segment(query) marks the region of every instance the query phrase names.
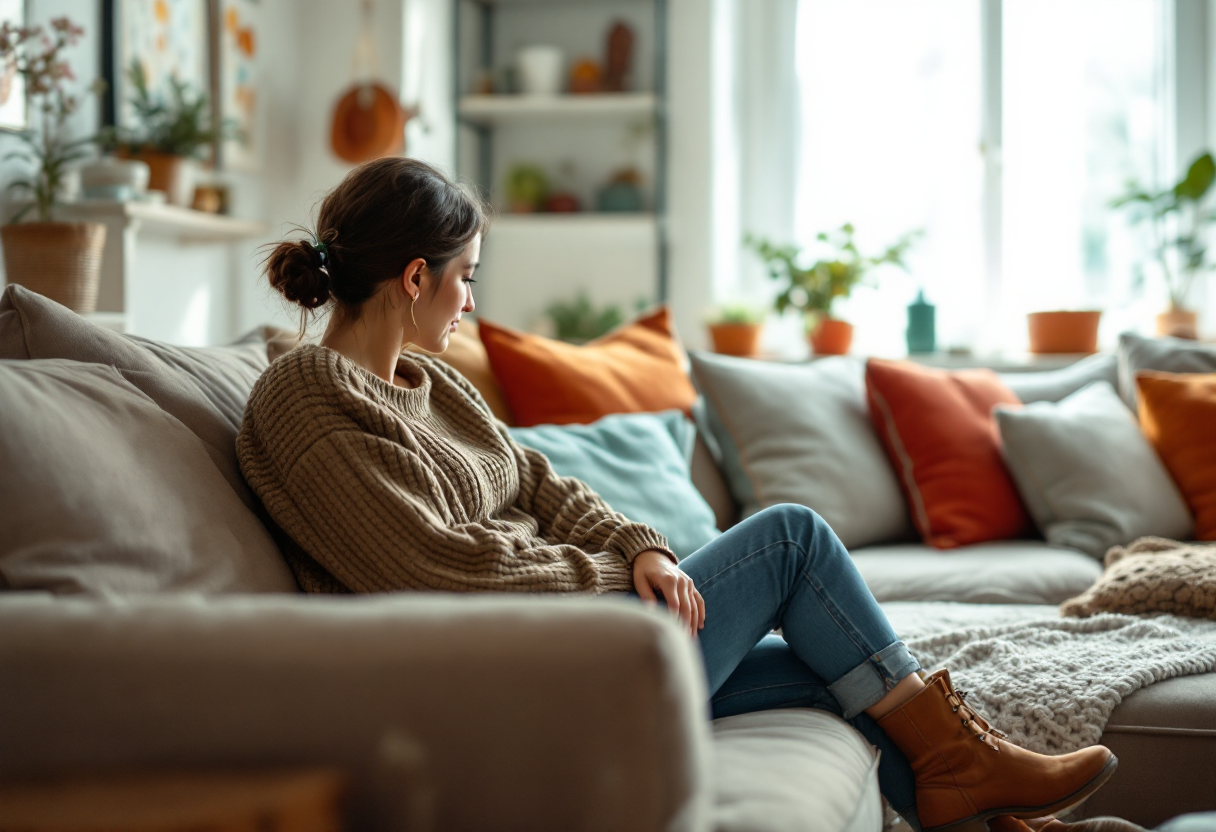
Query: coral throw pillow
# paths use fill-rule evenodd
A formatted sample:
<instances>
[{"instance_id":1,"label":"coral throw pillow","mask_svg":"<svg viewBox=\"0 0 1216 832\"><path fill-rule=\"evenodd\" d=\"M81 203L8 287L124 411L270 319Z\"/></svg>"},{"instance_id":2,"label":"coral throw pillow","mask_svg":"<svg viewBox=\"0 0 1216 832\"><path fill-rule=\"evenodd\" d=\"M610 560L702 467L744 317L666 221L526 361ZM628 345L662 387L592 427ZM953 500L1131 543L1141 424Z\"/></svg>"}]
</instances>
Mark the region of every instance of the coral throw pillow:
<instances>
[{"instance_id":1,"label":"coral throw pillow","mask_svg":"<svg viewBox=\"0 0 1216 832\"><path fill-rule=\"evenodd\" d=\"M676 408L688 413L697 395L684 368L684 356L675 338L667 308L663 307L581 347L497 326L481 319L478 332L517 425L590 423L608 414L628 412L657 412Z\"/></svg>"},{"instance_id":2,"label":"coral throw pillow","mask_svg":"<svg viewBox=\"0 0 1216 832\"><path fill-rule=\"evenodd\" d=\"M1019 406L1019 399L989 370L941 371L903 362L872 359L867 363L866 382L871 418L909 501L910 513L924 541L942 550L979 542L1024 536L1031 528L1031 521L1002 458L999 430L991 411L997 404Z\"/></svg>"},{"instance_id":3,"label":"coral throw pillow","mask_svg":"<svg viewBox=\"0 0 1216 832\"><path fill-rule=\"evenodd\" d=\"M1136 375L1141 428L1158 453L1177 485L1195 518L1194 537L1199 540L1216 540L1216 374L1177 374L1143 371Z\"/></svg>"}]
</instances>

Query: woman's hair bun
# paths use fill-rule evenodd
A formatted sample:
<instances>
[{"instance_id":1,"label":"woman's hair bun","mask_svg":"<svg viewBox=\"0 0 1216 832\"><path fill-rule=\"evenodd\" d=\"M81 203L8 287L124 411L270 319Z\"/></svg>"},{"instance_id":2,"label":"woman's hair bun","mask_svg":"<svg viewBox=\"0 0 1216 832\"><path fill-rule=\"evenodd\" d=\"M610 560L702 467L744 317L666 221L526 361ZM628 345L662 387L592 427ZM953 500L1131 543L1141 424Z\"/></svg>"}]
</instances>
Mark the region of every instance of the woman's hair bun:
<instances>
[{"instance_id":1,"label":"woman's hair bun","mask_svg":"<svg viewBox=\"0 0 1216 832\"><path fill-rule=\"evenodd\" d=\"M288 300L310 310L322 306L331 298L332 283L320 253L307 239L291 242L282 242L276 246L266 261L266 272L270 285L278 291Z\"/></svg>"}]
</instances>

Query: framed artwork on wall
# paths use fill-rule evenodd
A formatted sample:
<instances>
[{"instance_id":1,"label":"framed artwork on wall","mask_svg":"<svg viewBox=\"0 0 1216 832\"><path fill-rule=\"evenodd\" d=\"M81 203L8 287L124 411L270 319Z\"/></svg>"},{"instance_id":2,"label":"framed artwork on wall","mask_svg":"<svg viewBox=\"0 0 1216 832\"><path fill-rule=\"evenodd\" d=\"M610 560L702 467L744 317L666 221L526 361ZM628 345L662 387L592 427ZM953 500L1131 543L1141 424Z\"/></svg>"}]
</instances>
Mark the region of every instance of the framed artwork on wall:
<instances>
[{"instance_id":1,"label":"framed artwork on wall","mask_svg":"<svg viewBox=\"0 0 1216 832\"><path fill-rule=\"evenodd\" d=\"M262 127L259 121L259 53L260 3L256 0L209 0L213 5L212 65L212 88L214 92L214 116L220 123L229 122L236 127L237 137L222 142L219 151L219 162L223 169L255 173L258 169Z\"/></svg>"},{"instance_id":2,"label":"framed artwork on wall","mask_svg":"<svg viewBox=\"0 0 1216 832\"><path fill-rule=\"evenodd\" d=\"M11 131L24 131L29 125L28 109L25 95L24 79L16 73L13 67L0 65L0 130ZM19 27L25 26L27 17L25 0L0 0L0 21Z\"/></svg>"},{"instance_id":3,"label":"framed artwork on wall","mask_svg":"<svg viewBox=\"0 0 1216 832\"><path fill-rule=\"evenodd\" d=\"M134 61L142 66L150 92L154 95L168 96L172 77L189 85L191 91L211 95L210 0L103 0L102 17L105 34L103 38L103 66L108 88L103 99L102 115L104 124L126 127L135 126L135 115L130 103L131 92L128 71Z\"/></svg>"}]
</instances>

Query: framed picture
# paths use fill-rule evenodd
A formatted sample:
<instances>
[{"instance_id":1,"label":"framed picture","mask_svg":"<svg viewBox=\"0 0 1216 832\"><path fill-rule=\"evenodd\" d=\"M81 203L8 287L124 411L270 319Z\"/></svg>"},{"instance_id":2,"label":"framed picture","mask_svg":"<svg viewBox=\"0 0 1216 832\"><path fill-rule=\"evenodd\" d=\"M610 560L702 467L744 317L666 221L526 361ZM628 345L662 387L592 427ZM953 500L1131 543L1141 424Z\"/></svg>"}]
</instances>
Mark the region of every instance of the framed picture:
<instances>
[{"instance_id":1,"label":"framed picture","mask_svg":"<svg viewBox=\"0 0 1216 832\"><path fill-rule=\"evenodd\" d=\"M175 78L189 86L192 92L205 94L212 98L211 77L210 0L103 0L102 21L107 30L103 35L103 65L108 86L103 103L103 123L124 127L136 127L135 115L130 102L131 92L128 71L134 61L142 66L149 89L153 95L169 95L169 79Z\"/></svg>"},{"instance_id":2,"label":"framed picture","mask_svg":"<svg viewBox=\"0 0 1216 832\"><path fill-rule=\"evenodd\" d=\"M23 131L29 126L28 109L25 94L24 79L13 70L0 65L0 130L11 131ZM27 17L25 0L0 0L0 20L19 27L26 25Z\"/></svg>"},{"instance_id":3,"label":"framed picture","mask_svg":"<svg viewBox=\"0 0 1216 832\"><path fill-rule=\"evenodd\" d=\"M256 0L209 0L213 4L212 67L212 87L214 91L214 117L218 123L228 122L235 126L238 137L221 142L217 159L224 169L255 173L259 168L261 136L264 128L259 119L261 109L258 105L259 81L259 37L261 4Z\"/></svg>"}]
</instances>

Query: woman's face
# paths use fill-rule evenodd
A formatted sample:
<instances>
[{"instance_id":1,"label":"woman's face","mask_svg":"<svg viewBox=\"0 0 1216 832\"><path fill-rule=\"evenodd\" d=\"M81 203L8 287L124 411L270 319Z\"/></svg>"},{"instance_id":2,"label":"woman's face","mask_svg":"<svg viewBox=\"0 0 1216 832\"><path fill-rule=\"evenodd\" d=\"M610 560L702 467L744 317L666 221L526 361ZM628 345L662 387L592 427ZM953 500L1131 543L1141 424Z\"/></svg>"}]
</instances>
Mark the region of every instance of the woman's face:
<instances>
[{"instance_id":1,"label":"woman's face","mask_svg":"<svg viewBox=\"0 0 1216 832\"><path fill-rule=\"evenodd\" d=\"M454 331L462 315L474 311L475 306L472 292L473 276L479 262L481 237L477 235L469 242L464 251L447 264L442 275L432 275L429 270L424 270L412 319L406 321L405 331L407 340L428 352L440 353L447 349L450 336ZM417 329L412 328L416 320ZM435 279L439 283L436 290Z\"/></svg>"}]
</instances>

